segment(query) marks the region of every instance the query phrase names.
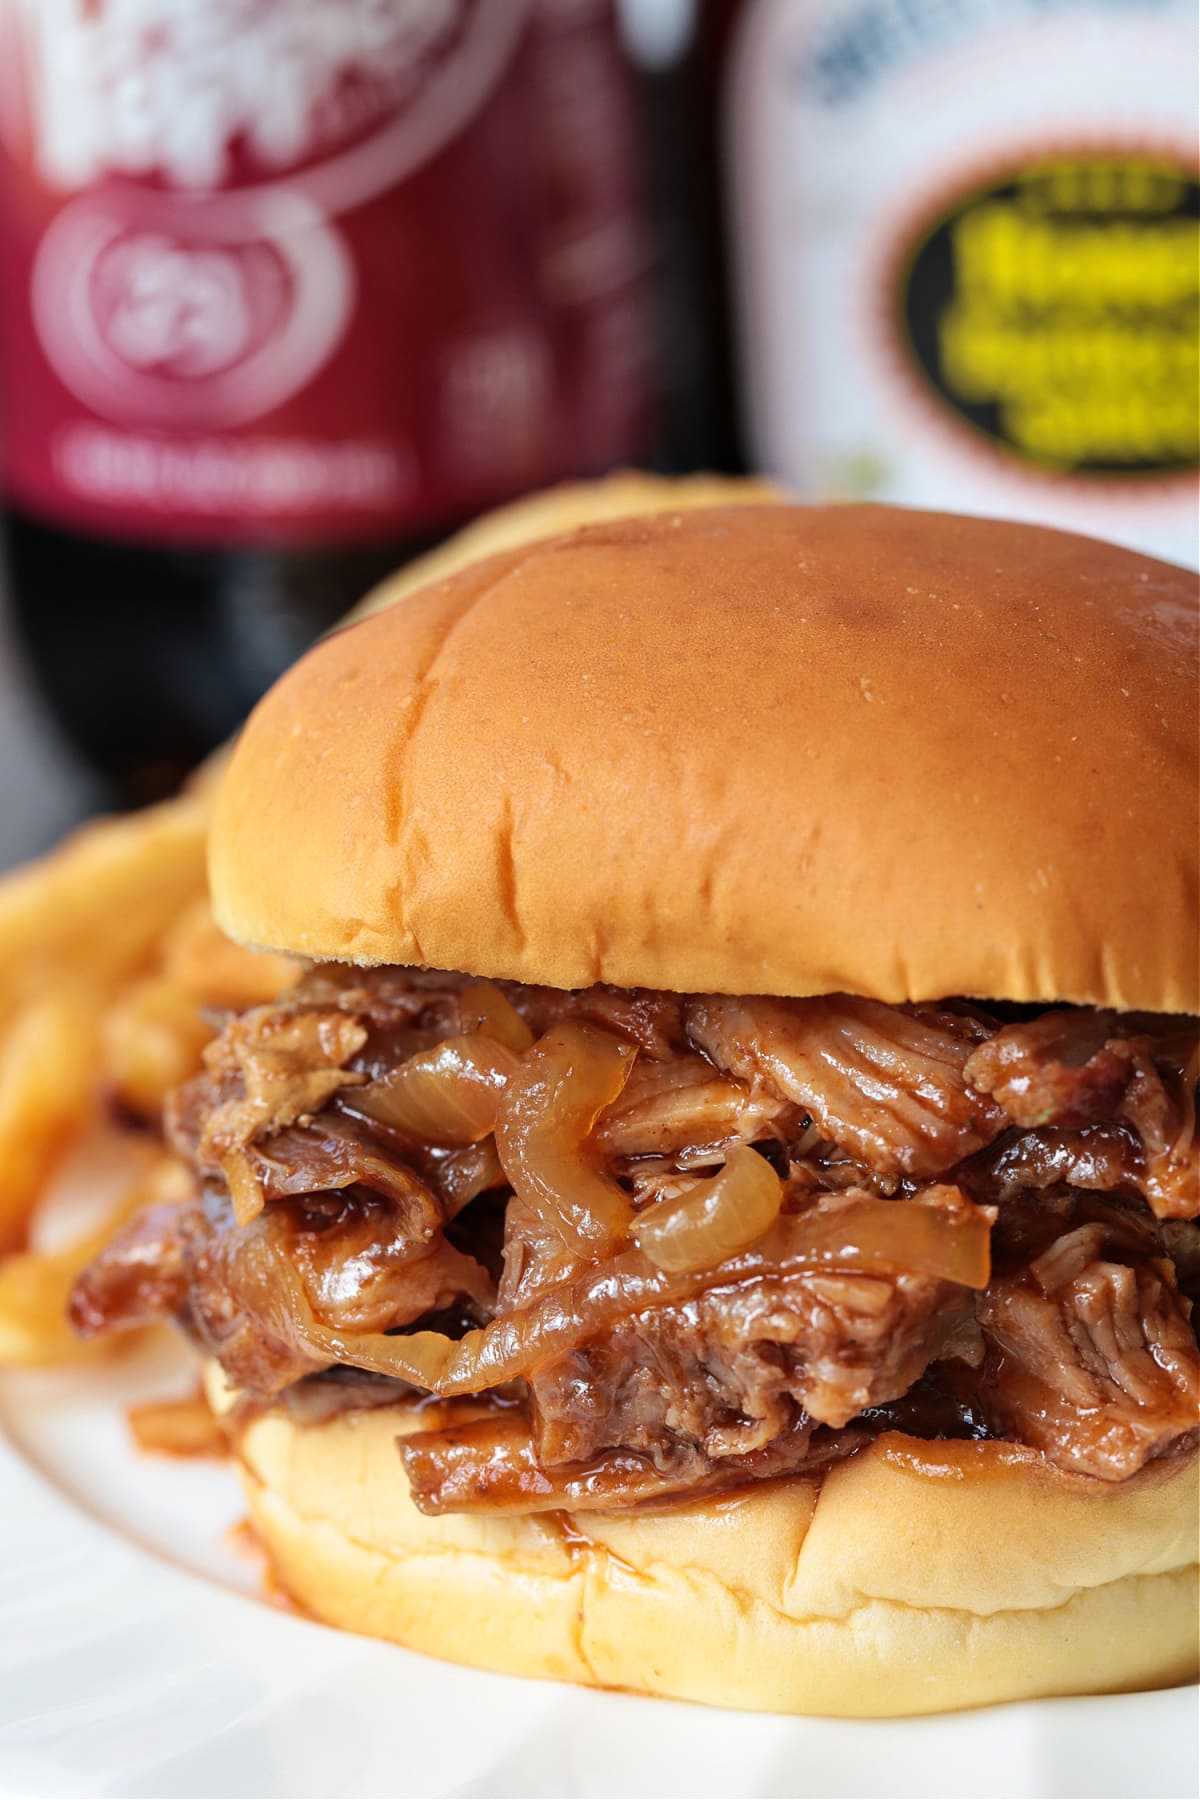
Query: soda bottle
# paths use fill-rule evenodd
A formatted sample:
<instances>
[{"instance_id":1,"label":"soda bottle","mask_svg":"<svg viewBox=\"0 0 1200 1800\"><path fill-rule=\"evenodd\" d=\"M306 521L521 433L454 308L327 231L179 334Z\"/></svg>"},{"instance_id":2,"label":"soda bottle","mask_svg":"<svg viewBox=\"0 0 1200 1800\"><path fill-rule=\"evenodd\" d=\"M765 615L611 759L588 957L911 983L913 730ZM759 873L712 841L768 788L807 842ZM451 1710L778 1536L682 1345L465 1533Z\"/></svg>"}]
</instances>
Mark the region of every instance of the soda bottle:
<instances>
[{"instance_id":1,"label":"soda bottle","mask_svg":"<svg viewBox=\"0 0 1200 1800\"><path fill-rule=\"evenodd\" d=\"M0 389L3 501L11 607L38 680L68 735L127 801L160 794L232 728L281 668L385 571L477 510L535 486L640 458L653 428L645 237L629 68L606 0L0 0Z\"/></svg>"}]
</instances>

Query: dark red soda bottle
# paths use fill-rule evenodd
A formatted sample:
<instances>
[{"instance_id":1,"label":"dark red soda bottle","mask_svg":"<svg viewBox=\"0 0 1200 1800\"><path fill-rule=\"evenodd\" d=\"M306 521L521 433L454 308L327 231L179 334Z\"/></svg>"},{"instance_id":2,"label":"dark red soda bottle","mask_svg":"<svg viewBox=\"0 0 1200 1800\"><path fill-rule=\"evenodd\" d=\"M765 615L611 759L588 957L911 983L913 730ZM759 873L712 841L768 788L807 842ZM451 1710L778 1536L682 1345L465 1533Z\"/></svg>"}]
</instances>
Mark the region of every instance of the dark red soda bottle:
<instances>
[{"instance_id":1,"label":"dark red soda bottle","mask_svg":"<svg viewBox=\"0 0 1200 1800\"><path fill-rule=\"evenodd\" d=\"M232 728L281 668L391 567L478 510L530 488L645 456L653 407L646 241L630 74L608 0L0 0L0 462L11 605L40 685L68 735L125 800L161 794Z\"/></svg>"}]
</instances>

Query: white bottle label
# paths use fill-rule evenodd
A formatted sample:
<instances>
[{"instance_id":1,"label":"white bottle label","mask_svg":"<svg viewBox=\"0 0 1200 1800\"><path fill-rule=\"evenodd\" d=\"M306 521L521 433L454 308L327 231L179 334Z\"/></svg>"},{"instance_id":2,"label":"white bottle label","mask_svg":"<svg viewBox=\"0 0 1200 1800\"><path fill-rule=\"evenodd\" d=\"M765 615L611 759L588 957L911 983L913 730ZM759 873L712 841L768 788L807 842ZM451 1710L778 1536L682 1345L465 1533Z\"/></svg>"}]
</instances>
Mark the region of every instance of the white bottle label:
<instances>
[{"instance_id":1,"label":"white bottle label","mask_svg":"<svg viewBox=\"0 0 1200 1800\"><path fill-rule=\"evenodd\" d=\"M1195 104L1197 12L1187 0L801 0L755 0L738 46L727 119L741 295L743 361L757 453L767 468L815 497L859 497L1041 521L1112 538L1181 561L1197 560L1197 310L1200 267Z\"/></svg>"}]
</instances>

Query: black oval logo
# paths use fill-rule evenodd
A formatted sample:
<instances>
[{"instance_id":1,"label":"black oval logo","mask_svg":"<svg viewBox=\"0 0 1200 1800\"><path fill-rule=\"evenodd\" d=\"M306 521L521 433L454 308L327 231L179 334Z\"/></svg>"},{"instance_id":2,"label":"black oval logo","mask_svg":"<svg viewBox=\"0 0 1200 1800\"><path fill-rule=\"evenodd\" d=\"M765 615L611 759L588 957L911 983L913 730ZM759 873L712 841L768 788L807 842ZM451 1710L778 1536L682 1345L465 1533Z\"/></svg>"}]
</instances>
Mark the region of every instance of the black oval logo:
<instances>
[{"instance_id":1,"label":"black oval logo","mask_svg":"<svg viewBox=\"0 0 1200 1800\"><path fill-rule=\"evenodd\" d=\"M921 374L953 412L1012 455L1046 470L1105 476L1184 471L1200 463L1200 186L1192 174L1168 163L1127 157L1087 155L1042 161L961 199L919 239L901 275L899 307L904 336Z\"/></svg>"}]
</instances>

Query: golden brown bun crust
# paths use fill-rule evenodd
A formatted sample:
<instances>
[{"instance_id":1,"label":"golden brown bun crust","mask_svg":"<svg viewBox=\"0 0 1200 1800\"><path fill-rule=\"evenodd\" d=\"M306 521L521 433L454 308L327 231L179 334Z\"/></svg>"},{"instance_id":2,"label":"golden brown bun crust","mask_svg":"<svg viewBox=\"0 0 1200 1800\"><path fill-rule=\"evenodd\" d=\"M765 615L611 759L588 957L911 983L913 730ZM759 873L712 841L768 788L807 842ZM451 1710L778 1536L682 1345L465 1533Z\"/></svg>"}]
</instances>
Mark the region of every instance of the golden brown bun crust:
<instances>
[{"instance_id":1,"label":"golden brown bun crust","mask_svg":"<svg viewBox=\"0 0 1200 1800\"><path fill-rule=\"evenodd\" d=\"M410 592L453 575L470 562L590 524L651 514L726 505L763 504L788 498L777 484L763 479L702 474L670 477L623 469L599 479L557 484L485 513L429 552L409 562L370 593L342 622L348 624L391 606Z\"/></svg>"},{"instance_id":2,"label":"golden brown bun crust","mask_svg":"<svg viewBox=\"0 0 1200 1800\"><path fill-rule=\"evenodd\" d=\"M923 1445L894 1435L831 1471L822 1484L796 1479L655 1515L425 1518L412 1504L395 1443L402 1430L428 1426L430 1417L391 1407L301 1428L278 1412L246 1428L239 1445L250 1510L279 1579L309 1611L329 1623L470 1665L757 1710L860 1716L915 1714L1038 1696L1131 1690L1174 1684L1197 1674L1197 1462L1194 1456L1117 1487L1056 1479L994 1444Z\"/></svg>"},{"instance_id":3,"label":"golden brown bun crust","mask_svg":"<svg viewBox=\"0 0 1200 1800\"><path fill-rule=\"evenodd\" d=\"M1095 541L1034 527L881 508L762 505L617 521L491 557L324 642L286 675L250 718L219 796L210 853L217 917L237 939L306 956L431 965L574 988L597 980L670 989L799 994L848 990L894 1002L957 994L1188 1012L1197 1006L1196 581L1181 570Z\"/></svg>"}]
</instances>

